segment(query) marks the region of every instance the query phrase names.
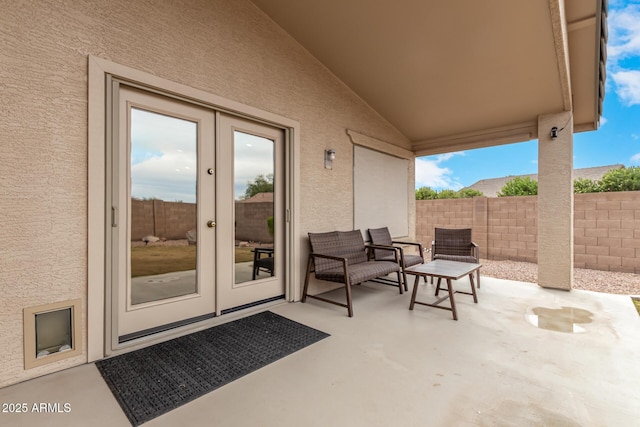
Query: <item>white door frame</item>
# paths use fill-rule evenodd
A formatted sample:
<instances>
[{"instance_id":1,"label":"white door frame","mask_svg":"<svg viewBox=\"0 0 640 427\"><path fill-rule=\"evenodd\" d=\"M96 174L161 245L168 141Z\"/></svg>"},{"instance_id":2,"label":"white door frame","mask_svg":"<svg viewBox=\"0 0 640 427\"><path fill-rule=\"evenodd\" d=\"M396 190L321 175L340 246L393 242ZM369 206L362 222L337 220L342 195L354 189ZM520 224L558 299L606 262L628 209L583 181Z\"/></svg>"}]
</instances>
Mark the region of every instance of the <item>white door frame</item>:
<instances>
[{"instance_id":1,"label":"white door frame","mask_svg":"<svg viewBox=\"0 0 640 427\"><path fill-rule=\"evenodd\" d=\"M298 157L300 152L300 125L297 121L224 98L90 55L88 61L89 94L88 129L88 274L87 314L87 362L103 359L110 352L105 343L105 337L110 335L111 315L104 307L110 297L107 284L110 277L105 267L110 249L106 246L105 229L110 212L105 203L105 195L108 190L105 159L108 139L111 131L107 125L112 111L111 98L107 93L108 87L107 82L112 76L149 91L173 95L216 110L265 123L285 130L285 168L286 172L285 207L287 219L285 241L287 265L285 289L285 297L287 301L299 300L301 271L299 260L300 254L299 217L300 170ZM221 322L216 318L176 329L160 336L140 340L128 349L134 349L191 332L206 325L211 325Z\"/></svg>"}]
</instances>

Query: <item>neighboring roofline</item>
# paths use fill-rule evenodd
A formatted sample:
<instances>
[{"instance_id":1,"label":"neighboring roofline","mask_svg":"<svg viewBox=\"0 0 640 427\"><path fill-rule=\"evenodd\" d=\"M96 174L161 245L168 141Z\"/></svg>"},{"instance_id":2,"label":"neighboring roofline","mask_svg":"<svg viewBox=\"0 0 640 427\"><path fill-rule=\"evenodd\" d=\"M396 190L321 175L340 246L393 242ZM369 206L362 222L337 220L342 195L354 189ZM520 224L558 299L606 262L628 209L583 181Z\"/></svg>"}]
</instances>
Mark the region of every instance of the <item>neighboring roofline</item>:
<instances>
[{"instance_id":1,"label":"neighboring roofline","mask_svg":"<svg viewBox=\"0 0 640 427\"><path fill-rule=\"evenodd\" d=\"M462 189L476 189L480 191L477 187L489 185L493 182L507 182L512 179L529 177L532 179L537 180L538 173L531 173L533 174L509 175L500 177L488 178L479 180L468 186ZM624 169L626 165L618 164L600 166L584 168L574 169L573 172L574 177L579 177L584 174L584 172L591 170L602 170L606 172L615 169ZM484 194L487 197L495 197L494 195Z\"/></svg>"}]
</instances>

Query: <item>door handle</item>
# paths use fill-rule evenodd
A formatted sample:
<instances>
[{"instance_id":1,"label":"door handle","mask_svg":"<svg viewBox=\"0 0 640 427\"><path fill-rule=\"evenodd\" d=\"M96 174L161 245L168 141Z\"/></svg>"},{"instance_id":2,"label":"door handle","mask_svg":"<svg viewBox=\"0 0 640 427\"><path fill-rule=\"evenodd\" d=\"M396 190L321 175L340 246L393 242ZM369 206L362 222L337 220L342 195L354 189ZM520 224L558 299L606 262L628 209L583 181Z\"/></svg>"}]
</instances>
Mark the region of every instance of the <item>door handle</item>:
<instances>
[{"instance_id":1,"label":"door handle","mask_svg":"<svg viewBox=\"0 0 640 427\"><path fill-rule=\"evenodd\" d=\"M211 220L207 222L207 226L210 228L214 228L216 226L216 222Z\"/></svg>"}]
</instances>

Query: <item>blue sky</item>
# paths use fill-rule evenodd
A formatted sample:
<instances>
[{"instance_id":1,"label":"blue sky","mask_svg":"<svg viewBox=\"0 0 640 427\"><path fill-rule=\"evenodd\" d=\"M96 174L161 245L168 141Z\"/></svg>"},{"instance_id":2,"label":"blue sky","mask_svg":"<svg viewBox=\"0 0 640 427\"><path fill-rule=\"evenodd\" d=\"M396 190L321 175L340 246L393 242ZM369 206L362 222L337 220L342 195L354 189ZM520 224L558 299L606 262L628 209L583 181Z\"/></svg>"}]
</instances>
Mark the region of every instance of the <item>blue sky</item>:
<instances>
[{"instance_id":1,"label":"blue sky","mask_svg":"<svg viewBox=\"0 0 640 427\"><path fill-rule=\"evenodd\" d=\"M599 130L574 134L574 168L582 168L618 164L629 166L640 166L640 0L609 0L608 26L609 30L606 91L603 113ZM416 188L427 186L437 190L448 189L456 190L470 185L482 179L514 175L537 173L537 139L529 142L416 158Z\"/></svg>"}]
</instances>

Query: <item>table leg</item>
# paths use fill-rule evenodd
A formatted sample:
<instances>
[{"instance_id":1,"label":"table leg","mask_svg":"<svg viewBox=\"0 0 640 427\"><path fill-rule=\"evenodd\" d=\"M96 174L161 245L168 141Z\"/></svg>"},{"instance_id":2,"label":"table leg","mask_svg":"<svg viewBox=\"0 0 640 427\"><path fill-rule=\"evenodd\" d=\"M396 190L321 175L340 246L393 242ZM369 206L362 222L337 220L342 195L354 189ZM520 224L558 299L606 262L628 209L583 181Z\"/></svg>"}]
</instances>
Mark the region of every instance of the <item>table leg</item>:
<instances>
[{"instance_id":1,"label":"table leg","mask_svg":"<svg viewBox=\"0 0 640 427\"><path fill-rule=\"evenodd\" d=\"M457 314L455 302L454 297L454 293L452 285L452 282L450 278L446 278L447 282L449 297L451 305L452 315L453 313L453 319L457 321Z\"/></svg>"},{"instance_id":2,"label":"table leg","mask_svg":"<svg viewBox=\"0 0 640 427\"><path fill-rule=\"evenodd\" d=\"M474 301L474 303L478 303L476 291L474 284L474 282L473 273L469 275L470 279L471 288Z\"/></svg>"},{"instance_id":3,"label":"table leg","mask_svg":"<svg viewBox=\"0 0 640 427\"><path fill-rule=\"evenodd\" d=\"M420 275L415 274L415 277L413 290L409 310L413 310L414 308L419 282ZM425 279L426 281L426 276Z\"/></svg>"}]
</instances>

